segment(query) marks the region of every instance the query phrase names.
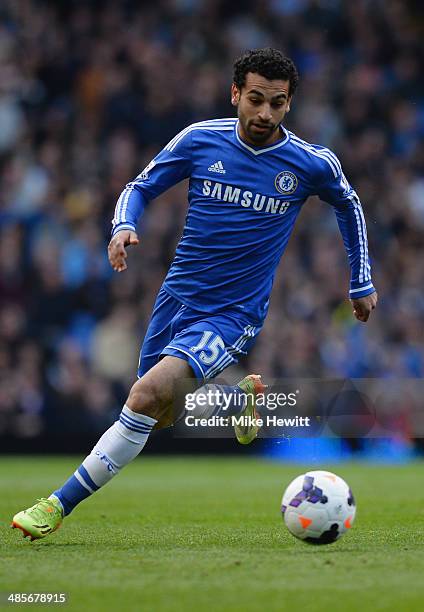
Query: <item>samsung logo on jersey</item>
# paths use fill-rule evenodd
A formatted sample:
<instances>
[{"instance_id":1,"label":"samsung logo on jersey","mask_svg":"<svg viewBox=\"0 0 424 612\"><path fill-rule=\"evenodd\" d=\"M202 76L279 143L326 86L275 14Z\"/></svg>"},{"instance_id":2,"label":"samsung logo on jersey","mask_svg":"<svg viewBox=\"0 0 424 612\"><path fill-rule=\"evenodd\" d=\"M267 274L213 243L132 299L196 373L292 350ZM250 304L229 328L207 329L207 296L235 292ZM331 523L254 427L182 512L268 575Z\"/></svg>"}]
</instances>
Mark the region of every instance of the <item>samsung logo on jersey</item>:
<instances>
[{"instance_id":1,"label":"samsung logo on jersey","mask_svg":"<svg viewBox=\"0 0 424 612\"><path fill-rule=\"evenodd\" d=\"M203 195L225 202L230 202L238 204L246 208L252 207L255 211L261 211L274 214L284 214L289 207L290 203L268 196L246 190L242 191L241 189L209 180L203 180Z\"/></svg>"}]
</instances>

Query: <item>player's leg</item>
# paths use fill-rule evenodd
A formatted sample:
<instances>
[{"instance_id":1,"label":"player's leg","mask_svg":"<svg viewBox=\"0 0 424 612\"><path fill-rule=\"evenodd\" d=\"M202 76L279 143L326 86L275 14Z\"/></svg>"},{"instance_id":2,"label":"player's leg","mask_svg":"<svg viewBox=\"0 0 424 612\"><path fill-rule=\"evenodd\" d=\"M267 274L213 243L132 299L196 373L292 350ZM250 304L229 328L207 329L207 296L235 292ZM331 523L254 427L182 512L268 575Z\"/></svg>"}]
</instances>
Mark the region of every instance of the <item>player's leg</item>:
<instances>
[{"instance_id":1,"label":"player's leg","mask_svg":"<svg viewBox=\"0 0 424 612\"><path fill-rule=\"evenodd\" d=\"M64 515L69 514L78 503L89 496L117 473L124 465L130 461L142 450L153 427L165 423L169 420L168 391L164 381L164 367L170 366L170 377L191 373L185 361L176 358L167 360L167 364L157 364L162 350L173 336L173 323L182 305L161 289L157 298L141 351L138 375L140 380L135 383L127 400L135 410L125 405L118 419L100 439L90 454L68 480L49 498L44 498L31 508L16 515L13 519L13 524L32 537L42 537L55 530L60 524ZM144 379L145 374L157 365L157 375ZM162 396L158 397L157 388L162 388ZM140 400L144 387L146 397ZM157 384L153 384L157 376Z\"/></svg>"},{"instance_id":2,"label":"player's leg","mask_svg":"<svg viewBox=\"0 0 424 612\"><path fill-rule=\"evenodd\" d=\"M131 389L125 405L133 412L148 416L156 421L155 429L167 426L173 422L173 399L177 382L184 380L190 381L190 385L195 388L202 383L197 383L191 366L184 358L184 354L174 356L164 355L158 363L144 374L140 379L136 381Z\"/></svg>"},{"instance_id":3,"label":"player's leg","mask_svg":"<svg viewBox=\"0 0 424 612\"><path fill-rule=\"evenodd\" d=\"M260 331L260 327L256 327L230 312L224 314L205 316L200 320L192 322L188 321L186 327L176 335L164 350L162 354L175 355L185 355L197 379L206 381L217 376L227 367L237 362L240 355L247 354ZM234 416L243 417L235 427L235 434L240 443L247 444L256 438L259 428L257 421L256 403L259 394L263 394L266 388L259 375L249 375L236 385L222 385L218 384L208 385L199 389L198 393L207 392L212 386L213 396L217 399L211 402L202 402L195 410L195 416L206 418L213 416ZM191 313L185 315L190 317Z\"/></svg>"},{"instance_id":4,"label":"player's leg","mask_svg":"<svg viewBox=\"0 0 424 612\"><path fill-rule=\"evenodd\" d=\"M174 386L179 379L192 377L192 370L185 360L175 357L167 357L158 363L133 385L126 402L118 419L102 436L86 459L65 484L53 494L61 503L65 515L69 514L77 504L108 482L142 451L153 428L161 420L169 420L172 413L172 398Z\"/></svg>"},{"instance_id":5,"label":"player's leg","mask_svg":"<svg viewBox=\"0 0 424 612\"><path fill-rule=\"evenodd\" d=\"M247 326L239 337L237 327L228 317L219 318L229 347L221 354L220 330L202 317L201 326L190 329L199 317L162 290L158 297L142 350L139 372L140 380L134 384L119 419L101 438L84 462L60 489L48 499L44 499L28 510L15 515L13 523L33 538L43 537L60 526L63 514L69 514L76 505L106 483L142 450L153 427L169 425L172 421L171 402L175 382L185 378L193 378L200 385L202 380L218 375L225 367L237 361L236 356L256 336L252 327ZM229 326L234 328L231 333L224 328ZM158 363L160 355L167 356ZM205 335L205 325L210 328Z\"/></svg>"},{"instance_id":6,"label":"player's leg","mask_svg":"<svg viewBox=\"0 0 424 612\"><path fill-rule=\"evenodd\" d=\"M194 377L191 368L185 360L172 356L166 356L133 385L125 405L118 419L101 437L91 452L68 480L48 498L41 499L35 506L14 516L12 526L19 528L33 539L43 537L60 527L63 516L67 515L81 502L107 483L142 451L154 426L161 422L167 425L172 419L172 398L175 385L179 379Z\"/></svg>"}]
</instances>

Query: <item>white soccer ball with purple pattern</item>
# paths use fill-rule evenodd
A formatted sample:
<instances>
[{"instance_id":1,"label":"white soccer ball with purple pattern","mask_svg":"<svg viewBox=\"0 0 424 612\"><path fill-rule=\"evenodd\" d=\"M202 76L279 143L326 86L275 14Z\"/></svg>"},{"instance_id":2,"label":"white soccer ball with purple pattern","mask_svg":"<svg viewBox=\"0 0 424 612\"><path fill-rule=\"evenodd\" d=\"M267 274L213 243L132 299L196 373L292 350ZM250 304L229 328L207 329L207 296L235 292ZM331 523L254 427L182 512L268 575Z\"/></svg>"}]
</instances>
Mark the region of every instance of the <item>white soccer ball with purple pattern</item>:
<instances>
[{"instance_id":1,"label":"white soccer ball with purple pattern","mask_svg":"<svg viewBox=\"0 0 424 612\"><path fill-rule=\"evenodd\" d=\"M349 487L343 479L330 472L318 470L308 472L294 479L289 485L283 495L281 510L284 521L291 534L307 543L316 544L328 544L334 542L350 529L354 521L356 510L355 500Z\"/></svg>"}]
</instances>

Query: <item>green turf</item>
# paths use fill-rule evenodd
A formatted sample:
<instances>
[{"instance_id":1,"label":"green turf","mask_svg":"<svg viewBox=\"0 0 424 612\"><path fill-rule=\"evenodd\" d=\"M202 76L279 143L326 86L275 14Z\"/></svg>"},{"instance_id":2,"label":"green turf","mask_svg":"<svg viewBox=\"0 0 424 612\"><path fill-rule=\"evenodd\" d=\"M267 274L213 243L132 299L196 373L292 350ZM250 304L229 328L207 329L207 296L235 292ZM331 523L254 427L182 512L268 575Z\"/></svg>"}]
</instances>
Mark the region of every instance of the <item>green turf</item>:
<instances>
[{"instance_id":1,"label":"green turf","mask_svg":"<svg viewBox=\"0 0 424 612\"><path fill-rule=\"evenodd\" d=\"M332 468L349 482L357 499L358 511L354 529L338 542L324 547L312 547L294 539L285 529L279 511L281 493L290 480L304 470L298 466L289 466L252 459L212 458L170 458L139 458L110 484L78 508L58 532L43 540L30 544L19 532L8 528L9 519L15 512L32 504L36 497L47 494L76 468L79 458L18 459L0 458L0 592L67 592L69 599L66 610L163 612L221 612L326 611L338 610L357 612L385 610L416 611L424 608L424 509L423 464L399 466L340 465Z\"/></svg>"}]
</instances>

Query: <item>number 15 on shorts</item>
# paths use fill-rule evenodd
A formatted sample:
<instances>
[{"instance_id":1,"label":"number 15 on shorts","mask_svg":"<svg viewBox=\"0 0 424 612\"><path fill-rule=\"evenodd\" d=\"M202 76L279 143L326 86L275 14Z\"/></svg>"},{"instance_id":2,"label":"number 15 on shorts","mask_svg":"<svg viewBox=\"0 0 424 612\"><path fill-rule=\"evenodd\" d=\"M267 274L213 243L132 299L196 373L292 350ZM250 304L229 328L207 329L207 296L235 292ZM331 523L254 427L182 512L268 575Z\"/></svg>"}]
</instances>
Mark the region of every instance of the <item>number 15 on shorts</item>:
<instances>
[{"instance_id":1,"label":"number 15 on shorts","mask_svg":"<svg viewBox=\"0 0 424 612\"><path fill-rule=\"evenodd\" d=\"M225 344L222 338L217 334L211 331L204 331L202 336L198 344L190 348L191 353L198 354L199 359L206 365L212 365L222 353L225 349Z\"/></svg>"}]
</instances>

